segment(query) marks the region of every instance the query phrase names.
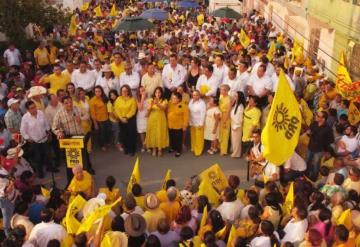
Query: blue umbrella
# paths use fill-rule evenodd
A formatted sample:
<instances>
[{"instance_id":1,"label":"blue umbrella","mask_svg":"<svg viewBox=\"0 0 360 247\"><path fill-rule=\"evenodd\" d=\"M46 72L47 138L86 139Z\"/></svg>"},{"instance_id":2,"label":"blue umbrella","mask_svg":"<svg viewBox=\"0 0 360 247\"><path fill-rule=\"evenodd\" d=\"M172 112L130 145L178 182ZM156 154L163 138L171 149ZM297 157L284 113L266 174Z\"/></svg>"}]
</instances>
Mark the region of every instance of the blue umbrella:
<instances>
[{"instance_id":1,"label":"blue umbrella","mask_svg":"<svg viewBox=\"0 0 360 247\"><path fill-rule=\"evenodd\" d=\"M168 19L169 15L167 14L169 13L164 10L162 10L158 8L152 8L154 9L149 9L144 11L140 16L146 19L152 19L162 21Z\"/></svg>"},{"instance_id":2,"label":"blue umbrella","mask_svg":"<svg viewBox=\"0 0 360 247\"><path fill-rule=\"evenodd\" d=\"M199 6L199 4L197 2L193 1L187 1L186 0L178 2L177 6L180 8L186 8L184 9L194 8L198 8Z\"/></svg>"}]
</instances>

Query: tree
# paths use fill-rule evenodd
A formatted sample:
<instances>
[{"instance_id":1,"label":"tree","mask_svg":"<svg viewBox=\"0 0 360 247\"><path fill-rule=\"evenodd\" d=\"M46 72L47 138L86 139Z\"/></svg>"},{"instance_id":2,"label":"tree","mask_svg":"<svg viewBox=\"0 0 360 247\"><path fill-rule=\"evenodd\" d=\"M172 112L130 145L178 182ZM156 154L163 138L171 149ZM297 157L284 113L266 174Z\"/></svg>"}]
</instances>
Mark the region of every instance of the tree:
<instances>
[{"instance_id":1,"label":"tree","mask_svg":"<svg viewBox=\"0 0 360 247\"><path fill-rule=\"evenodd\" d=\"M15 42L20 42L25 40L25 28L31 23L36 24L44 28L48 28L54 25L59 24L64 24L69 21L69 17L66 11L62 7L61 5L55 6L48 5L44 0L0 0L0 31L6 34L10 41Z\"/></svg>"}]
</instances>

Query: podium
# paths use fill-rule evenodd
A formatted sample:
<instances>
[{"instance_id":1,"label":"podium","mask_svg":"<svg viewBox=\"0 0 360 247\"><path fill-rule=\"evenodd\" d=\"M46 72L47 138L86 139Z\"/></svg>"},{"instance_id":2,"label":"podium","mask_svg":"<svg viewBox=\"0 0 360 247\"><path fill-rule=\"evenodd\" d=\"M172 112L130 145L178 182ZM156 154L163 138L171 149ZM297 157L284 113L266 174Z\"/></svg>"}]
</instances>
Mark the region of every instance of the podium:
<instances>
[{"instance_id":1,"label":"podium","mask_svg":"<svg viewBox=\"0 0 360 247\"><path fill-rule=\"evenodd\" d=\"M73 136L72 138L68 138L62 139L59 140L59 144L60 148L65 149L66 158L67 168L72 168L76 165L81 165L83 168L83 159L82 150L84 147L84 136Z\"/></svg>"}]
</instances>

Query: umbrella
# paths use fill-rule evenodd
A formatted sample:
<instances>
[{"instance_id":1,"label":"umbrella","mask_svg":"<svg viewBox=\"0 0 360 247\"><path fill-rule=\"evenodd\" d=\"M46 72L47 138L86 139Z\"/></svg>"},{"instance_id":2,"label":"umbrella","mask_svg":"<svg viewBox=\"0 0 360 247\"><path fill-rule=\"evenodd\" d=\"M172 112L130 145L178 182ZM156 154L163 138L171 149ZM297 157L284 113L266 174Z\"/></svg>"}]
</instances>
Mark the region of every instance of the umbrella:
<instances>
[{"instance_id":1,"label":"umbrella","mask_svg":"<svg viewBox=\"0 0 360 247\"><path fill-rule=\"evenodd\" d=\"M228 7L224 7L216 10L211 14L212 16L217 17L228 18L237 19L242 17L242 15L234 10Z\"/></svg>"},{"instance_id":2,"label":"umbrella","mask_svg":"<svg viewBox=\"0 0 360 247\"><path fill-rule=\"evenodd\" d=\"M168 19L168 12L165 11L158 8L152 8L154 9L149 9L144 11L140 16L146 19L152 19L162 21Z\"/></svg>"},{"instance_id":3,"label":"umbrella","mask_svg":"<svg viewBox=\"0 0 360 247\"><path fill-rule=\"evenodd\" d=\"M141 17L127 17L117 25L114 29L116 31L121 31L119 30L131 32L145 30L150 29L154 27L154 24L147 20Z\"/></svg>"},{"instance_id":4,"label":"umbrella","mask_svg":"<svg viewBox=\"0 0 360 247\"><path fill-rule=\"evenodd\" d=\"M179 2L178 2L177 6L180 8L186 8L184 9L194 8L198 8L199 6L199 4L197 2L193 1L188 1L184 0Z\"/></svg>"},{"instance_id":5,"label":"umbrella","mask_svg":"<svg viewBox=\"0 0 360 247\"><path fill-rule=\"evenodd\" d=\"M141 2L146 3L152 3L159 2L163 2L166 0L144 0Z\"/></svg>"}]
</instances>

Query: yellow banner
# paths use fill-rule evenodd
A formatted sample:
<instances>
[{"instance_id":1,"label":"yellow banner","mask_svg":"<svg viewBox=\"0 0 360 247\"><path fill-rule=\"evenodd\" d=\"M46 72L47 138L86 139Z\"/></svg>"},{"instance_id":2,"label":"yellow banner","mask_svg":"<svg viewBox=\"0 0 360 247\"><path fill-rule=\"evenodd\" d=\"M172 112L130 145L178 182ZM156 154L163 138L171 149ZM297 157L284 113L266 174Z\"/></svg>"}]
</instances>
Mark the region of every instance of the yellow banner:
<instances>
[{"instance_id":1,"label":"yellow banner","mask_svg":"<svg viewBox=\"0 0 360 247\"><path fill-rule=\"evenodd\" d=\"M67 148L66 150L65 148L66 156L67 167L70 168L74 167L75 165L79 165L83 166L82 151L80 148Z\"/></svg>"},{"instance_id":2,"label":"yellow banner","mask_svg":"<svg viewBox=\"0 0 360 247\"><path fill-rule=\"evenodd\" d=\"M84 142L82 138L70 138L68 139L60 139L59 142L60 148L84 148Z\"/></svg>"}]
</instances>

